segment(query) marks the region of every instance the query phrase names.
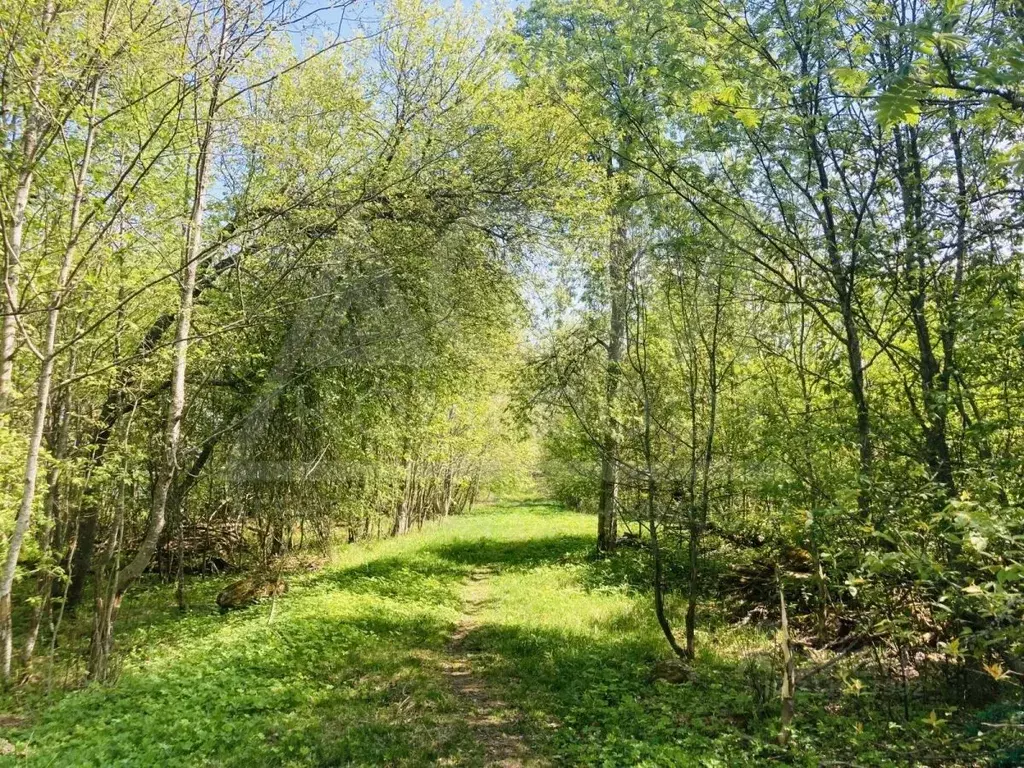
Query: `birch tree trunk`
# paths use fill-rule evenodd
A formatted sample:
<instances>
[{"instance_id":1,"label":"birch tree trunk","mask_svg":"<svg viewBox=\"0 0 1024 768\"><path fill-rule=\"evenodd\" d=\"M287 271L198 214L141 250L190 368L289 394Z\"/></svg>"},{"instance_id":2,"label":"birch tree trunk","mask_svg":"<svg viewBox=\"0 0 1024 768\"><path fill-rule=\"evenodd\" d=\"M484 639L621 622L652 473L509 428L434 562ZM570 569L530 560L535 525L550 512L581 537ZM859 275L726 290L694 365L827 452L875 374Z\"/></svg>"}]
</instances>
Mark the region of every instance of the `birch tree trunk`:
<instances>
[{"instance_id":1,"label":"birch tree trunk","mask_svg":"<svg viewBox=\"0 0 1024 768\"><path fill-rule=\"evenodd\" d=\"M101 679L105 676L112 647L113 628L124 593L144 572L151 560L165 526L169 493L177 465L182 420L186 401L186 373L198 269L203 247L202 230L205 213L215 131L214 119L219 105L219 90L225 74L222 66L229 23L225 4L219 24L219 39L211 73L211 89L205 113L196 115L199 139L195 170L195 183L186 230L180 296L174 337L170 393L164 433L162 456L159 461L146 530L137 550L131 560L116 572L109 595L98 595L89 670L90 678Z\"/></svg>"},{"instance_id":2,"label":"birch tree trunk","mask_svg":"<svg viewBox=\"0 0 1024 768\"><path fill-rule=\"evenodd\" d=\"M18 296L25 222L34 176L34 170L40 145L41 128L38 104L44 69L43 53L40 51L33 66L29 87L30 106L25 117L25 127L21 144L21 163L10 216L10 229L5 234L5 262L3 308L3 319L0 328L0 414L5 413L12 390L13 363L16 345L17 315L19 308ZM41 44L46 44L55 14L55 0L48 0L44 9L41 24L43 32ZM6 623L2 601L0 597L0 624Z\"/></svg>"},{"instance_id":3,"label":"birch tree trunk","mask_svg":"<svg viewBox=\"0 0 1024 768\"><path fill-rule=\"evenodd\" d=\"M99 77L93 82L89 121L82 160L76 176L70 216L70 234L63 255L47 318L46 334L37 386L32 426L24 470L22 495L7 553L0 577L0 671L5 679L9 679L11 671L12 649L11 594L21 548L30 526L32 509L34 504L41 450L49 403L55 357L60 308L65 298L71 273L79 230L86 178L91 160L96 128L94 117L99 91Z\"/></svg>"},{"instance_id":4,"label":"birch tree trunk","mask_svg":"<svg viewBox=\"0 0 1024 768\"><path fill-rule=\"evenodd\" d=\"M213 120L217 92L210 99L210 107L203 130L197 162L196 183L190 218L187 229L183 276L173 350L171 385L162 456L160 462L146 531L135 555L118 573L116 591L120 595L143 573L150 561L165 523L168 496L176 467L185 403L186 371L194 304L194 291L199 261L202 250L202 228L205 211L209 175L210 153L212 148L214 127Z\"/></svg>"}]
</instances>

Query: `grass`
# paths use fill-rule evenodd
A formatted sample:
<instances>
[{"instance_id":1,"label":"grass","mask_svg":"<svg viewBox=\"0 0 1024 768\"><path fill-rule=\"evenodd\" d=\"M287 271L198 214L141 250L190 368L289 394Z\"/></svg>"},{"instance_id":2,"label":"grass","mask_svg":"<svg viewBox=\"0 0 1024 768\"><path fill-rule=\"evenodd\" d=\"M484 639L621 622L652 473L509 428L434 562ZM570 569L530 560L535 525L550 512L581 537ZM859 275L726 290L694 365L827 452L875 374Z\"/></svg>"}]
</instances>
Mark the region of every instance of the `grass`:
<instances>
[{"instance_id":1,"label":"grass","mask_svg":"<svg viewBox=\"0 0 1024 768\"><path fill-rule=\"evenodd\" d=\"M462 615L465 585L471 574L483 574L484 598L462 645L472 656L472 673L522 715L517 728L532 753L554 765L621 766L707 766L852 764L907 766L910 753L927 765L981 765L996 746L942 711L928 723L926 705L907 722L892 722L876 698L843 693L835 684L801 692L794 748L785 753L773 745L777 711L771 637L758 630L712 622L697 636L702 651L692 678L679 685L656 679L655 671L667 655L644 591L637 587L643 564L628 551L609 561L593 558L593 520L544 503L497 505L397 539L344 547L322 571L292 576L290 592L272 608L267 604L222 616L212 606L220 580L193 584L191 613L176 614L171 589L157 588L132 595L119 640L125 653L117 684L45 693L40 685L28 686L7 702L1 735L17 748L11 764L42 766L372 766L483 765L487 754L442 668L449 641Z\"/></svg>"}]
</instances>

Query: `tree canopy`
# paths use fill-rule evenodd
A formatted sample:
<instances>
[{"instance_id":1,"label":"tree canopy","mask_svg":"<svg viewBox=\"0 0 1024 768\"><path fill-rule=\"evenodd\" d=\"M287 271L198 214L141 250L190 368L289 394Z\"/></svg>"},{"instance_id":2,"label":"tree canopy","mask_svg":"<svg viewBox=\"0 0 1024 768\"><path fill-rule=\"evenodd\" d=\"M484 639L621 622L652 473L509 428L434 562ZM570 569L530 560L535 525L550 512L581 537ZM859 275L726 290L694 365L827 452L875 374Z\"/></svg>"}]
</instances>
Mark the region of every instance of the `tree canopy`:
<instances>
[{"instance_id":1,"label":"tree canopy","mask_svg":"<svg viewBox=\"0 0 1024 768\"><path fill-rule=\"evenodd\" d=\"M6 681L31 681L44 641L52 662L67 624L88 627L89 646L66 660L75 677L110 683L116 676L116 626L124 601L161 581L175 584L179 609L188 611L191 577L240 569L271 597L297 553L397 535L470 510L478 500L532 490L597 519L594 561L636 566L666 647L686 669L699 670L704 628L718 621L777 629L778 743L789 749L804 683L858 658L900 697L905 721L911 720L912 682L945 678L944 695L970 708L989 698L1019 702L1024 666L1024 405L1019 384L1024 376L1024 13L1010 0L595 0L535 0L506 13L412 0L305 2L230 0L29 0L0 7L0 219L4 248L0 380L0 671Z\"/></svg>"}]
</instances>

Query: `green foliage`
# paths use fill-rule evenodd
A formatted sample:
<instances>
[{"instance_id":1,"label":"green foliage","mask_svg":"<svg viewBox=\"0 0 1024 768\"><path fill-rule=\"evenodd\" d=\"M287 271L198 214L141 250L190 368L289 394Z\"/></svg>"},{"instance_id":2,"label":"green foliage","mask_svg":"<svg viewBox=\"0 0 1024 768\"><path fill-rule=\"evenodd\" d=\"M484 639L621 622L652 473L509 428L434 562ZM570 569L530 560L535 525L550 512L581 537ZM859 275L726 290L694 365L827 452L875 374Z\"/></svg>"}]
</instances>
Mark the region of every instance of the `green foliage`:
<instances>
[{"instance_id":1,"label":"green foliage","mask_svg":"<svg viewBox=\"0 0 1024 768\"><path fill-rule=\"evenodd\" d=\"M132 648L116 685L56 693L51 701L26 690L16 702L27 720L8 736L26 756L16 764L107 765L349 765L484 764L484 754L465 718L465 706L443 671L449 637L459 617L466 579L486 568L484 603L463 643L475 676L521 713L520 730L533 754L562 765L757 765L780 757L770 722L777 682L769 635L756 629L716 625L701 632L707 643L694 677L681 684L657 679L665 651L644 594L606 571L607 561L593 559L590 519L542 503L503 504L402 538L345 548L322 572L293 576L291 590L275 603L220 617L211 602L219 582L190 586L197 609L180 619L169 612L170 590L159 588L139 596L124 623L134 628L124 638ZM957 709L936 713L915 706L913 720L897 727L886 718L888 693L840 694L829 684L814 683L801 693L800 723L791 765L854 760L863 765L895 765L909 749L944 754L944 765L973 765L973 755L998 752L1001 733L972 731ZM750 672L767 667L770 683Z\"/></svg>"},{"instance_id":2,"label":"green foliage","mask_svg":"<svg viewBox=\"0 0 1024 768\"><path fill-rule=\"evenodd\" d=\"M1018 386L1023 373L1021 13L1012 2L950 2L538 0L508 19L423 0L380 2L358 23L299 2L33 0L0 8L8 56L0 61L3 352L0 356L0 524L9 558L0 597L0 636L9 630L5 600L13 582L23 706L37 722L19 737L39 763L74 755L85 763L418 764L483 756L438 668L463 602L461 579L487 568L491 601L466 639L480 648L480 673L517 700L536 748L562 763L619 765L894 760L918 743L968 765L986 740L964 726L972 697L1014 701L1024 669L1024 436ZM275 573L298 550L422 531L406 542L345 550L351 561L298 581L279 611L155 620L175 579L184 604L187 574L238 565ZM803 687L789 752L773 746L776 705L765 681L778 665L770 635L783 598L790 610L779 644L869 650L822 682ZM42 711L35 682L55 678L39 648L55 648L68 684L80 682L83 657L101 677L122 591L154 561L139 605L123 604L129 640L119 692L88 685ZM611 518L618 514L624 556L591 559L583 517L538 509L457 520L450 529L432 529L489 496L542 490L577 511L601 511L601 550L613 549ZM695 676L687 688L651 681L650 672L682 620ZM645 604L654 585L659 623Z\"/></svg>"},{"instance_id":3,"label":"green foliage","mask_svg":"<svg viewBox=\"0 0 1024 768\"><path fill-rule=\"evenodd\" d=\"M726 1L670 4L537 2L520 15L520 66L590 131L596 145L590 159L616 177L617 204L603 203L611 239L600 245L599 272L588 255L576 262L586 286L536 345L546 470L557 498L583 509L596 508L614 483L617 514L634 535L621 543L654 549L657 528L664 590L688 595L687 640L709 602L737 600L737 616L777 615L780 589L789 605L790 623L813 645L871 644L892 687L905 686L907 723L915 695L946 705L951 691L970 699L969 676L980 678L977 695L1017 699L1022 668L1020 467L1023 454L1015 382L1021 376L1019 236L1024 227L1019 203L1020 93L1012 58L1019 58L1020 16L1003 4L924 6L902 3L805 2L770 4ZM625 359L613 361L616 307L613 272L619 252L627 252ZM947 674L947 686L916 686L933 663ZM945 718L929 713L928 724L938 734Z\"/></svg>"},{"instance_id":4,"label":"green foliage","mask_svg":"<svg viewBox=\"0 0 1024 768\"><path fill-rule=\"evenodd\" d=\"M24 247L6 246L5 330L16 343L10 359L14 384L1 393L0 522L8 533L20 495L37 391L44 377L40 356L50 317L56 328L40 468L24 563L35 565L41 554L72 576L71 604L80 601L88 576L115 559L123 565L153 525L159 573L218 567L214 561L265 565L294 543L327 545L341 526L351 538L385 535L463 510L491 491L525 487L530 481L528 436L507 410L526 315L519 292L525 255L542 239L537 221L554 226L577 207L577 132L565 116L509 81L507 52L479 13L420 2L381 3L371 29L333 40L320 13L304 3L208 5L200 0L138 0L114 6L83 0L57 5L40 2L0 11L17 55L2 65L5 88L0 104L10 150L0 158L0 195L7 210L25 209L3 220L5 244L20 230ZM200 242L193 295L181 296L181 254ZM49 612L50 578L40 570L35 585L19 583L19 596L35 589ZM152 508L160 474L171 476L167 510ZM207 143L211 170L205 196L195 189ZM181 406L180 438L167 425ZM190 338L174 340L185 318ZM58 277L61 252L70 272Z\"/></svg>"}]
</instances>

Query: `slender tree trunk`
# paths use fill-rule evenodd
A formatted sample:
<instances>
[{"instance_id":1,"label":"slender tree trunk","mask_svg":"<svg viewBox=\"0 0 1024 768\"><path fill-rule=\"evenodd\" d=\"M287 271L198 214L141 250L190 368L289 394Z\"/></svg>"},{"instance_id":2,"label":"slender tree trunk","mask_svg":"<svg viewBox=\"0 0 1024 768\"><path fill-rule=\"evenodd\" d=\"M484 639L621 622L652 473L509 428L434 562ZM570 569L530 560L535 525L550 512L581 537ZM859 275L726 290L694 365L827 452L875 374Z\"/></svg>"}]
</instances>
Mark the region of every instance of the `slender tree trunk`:
<instances>
[{"instance_id":1,"label":"slender tree trunk","mask_svg":"<svg viewBox=\"0 0 1024 768\"><path fill-rule=\"evenodd\" d=\"M693 660L693 655L688 644L687 649L682 648L676 639L666 613L664 604L663 563L658 535L658 525L655 502L656 488L653 480L649 480L647 492L648 500L648 523L650 530L653 565L653 587L656 619L670 647L679 658Z\"/></svg>"},{"instance_id":2,"label":"slender tree trunk","mask_svg":"<svg viewBox=\"0 0 1024 768\"><path fill-rule=\"evenodd\" d=\"M47 318L46 335L42 353L41 368L37 382L37 392L23 478L23 490L20 504L0 579L0 668L5 679L10 677L12 655L11 593L21 548L30 525L42 446L52 382L60 308L66 294L74 258L86 178L90 163L95 134L95 124L92 119L98 98L99 80L93 86L89 128L87 132L83 156L75 181L75 189L71 206L69 239L64 251Z\"/></svg>"},{"instance_id":3,"label":"slender tree trunk","mask_svg":"<svg viewBox=\"0 0 1024 768\"><path fill-rule=\"evenodd\" d=\"M90 679L104 682L110 678L110 659L113 646L113 627L122 601L123 593L118 593L117 582L124 528L125 490L122 482L117 501L116 513L112 533L102 557L96 573L93 623L88 662L88 672Z\"/></svg>"},{"instance_id":4,"label":"slender tree trunk","mask_svg":"<svg viewBox=\"0 0 1024 768\"><path fill-rule=\"evenodd\" d=\"M24 474L22 496L12 535L8 543L8 549L0 577L0 668L5 679L10 677L13 646L12 639L11 595L20 551L29 528L34 498L42 438L45 424L46 406L49 395L52 366L52 356L44 362L38 386L37 398Z\"/></svg>"},{"instance_id":5,"label":"slender tree trunk","mask_svg":"<svg viewBox=\"0 0 1024 768\"><path fill-rule=\"evenodd\" d=\"M804 136L813 166L820 195L820 213L818 217L824 235L828 259L828 278L834 291L843 331L842 342L844 346L850 375L850 391L855 411L859 458L859 470L858 509L863 520L870 519L869 481L872 469L874 451L870 412L866 385L860 329L856 320L856 280L858 268L856 248L851 249L848 263L844 262L833 202L834 195L818 128L821 120L819 84L801 86L799 94L800 112L804 122ZM801 74L806 82L810 83L810 55L806 48L797 45L801 63ZM788 8L782 10L788 16Z\"/></svg>"},{"instance_id":6,"label":"slender tree trunk","mask_svg":"<svg viewBox=\"0 0 1024 768\"><path fill-rule=\"evenodd\" d=\"M625 310L627 283L627 249L626 214L620 211L617 215L610 243L609 266L610 308L607 356L605 401L607 414L602 449L601 485L598 514L598 551L610 552L615 549L617 538L617 508L619 487L618 474L618 434L616 414L625 336Z\"/></svg>"},{"instance_id":7,"label":"slender tree trunk","mask_svg":"<svg viewBox=\"0 0 1024 768\"><path fill-rule=\"evenodd\" d=\"M701 472L701 487L699 499L691 505L688 555L689 567L688 601L686 619L687 656L692 660L695 656L695 632L697 605L699 598L699 549L702 536L708 521L710 506L710 479L713 463L720 383L718 367L719 343L723 310L722 297L722 277L720 273L716 280L713 319L710 340L702 333L708 365L707 382L708 416L700 458ZM691 430L694 448L697 442L696 421L696 398L691 395ZM691 454L694 463L691 469L691 499L695 493L696 457L692 449ZM694 394L696 390L695 374L690 376Z\"/></svg>"},{"instance_id":8,"label":"slender tree trunk","mask_svg":"<svg viewBox=\"0 0 1024 768\"><path fill-rule=\"evenodd\" d=\"M97 605L97 622L106 626L97 627L93 639L93 651L90 662L90 677L101 679L106 673L107 661L112 644L113 626L124 593L142 574L152 559L166 522L167 503L177 464L186 396L186 373L198 269L203 245L202 230L205 213L215 131L214 119L217 111L222 73L220 69L229 22L227 18L221 18L218 45L213 72L211 90L205 113L201 119L193 196L186 231L181 287L174 342L171 383L162 454L158 465L146 531L133 558L113 576L113 587L106 603Z\"/></svg>"},{"instance_id":9,"label":"slender tree trunk","mask_svg":"<svg viewBox=\"0 0 1024 768\"><path fill-rule=\"evenodd\" d=\"M182 612L187 611L187 603L185 590L184 571L185 545L185 529L184 508L180 504L177 511L179 520L178 529L178 545L176 579L176 597L178 610Z\"/></svg>"},{"instance_id":10,"label":"slender tree trunk","mask_svg":"<svg viewBox=\"0 0 1024 768\"><path fill-rule=\"evenodd\" d=\"M54 545L54 530L56 522L56 481L49 483L49 490L46 501L47 513L47 524L45 533L40 544L41 555L44 565L44 571L37 581L36 596L37 602L33 607L28 629L22 650L22 663L26 670L33 657L43 619L50 612L53 583L53 570L46 566Z\"/></svg>"},{"instance_id":11,"label":"slender tree trunk","mask_svg":"<svg viewBox=\"0 0 1024 768\"><path fill-rule=\"evenodd\" d=\"M815 608L818 639L824 638L827 630L829 593L827 581L821 555L820 512L822 505L819 493L813 454L807 454L806 461L805 481L811 502L809 514L808 537L808 545L812 555L814 574L817 590L817 603ZM807 377L807 367L805 359L807 339L806 306L799 305L799 330L797 340L797 360L796 373L800 386L802 409L802 426L810 435L813 423L813 405Z\"/></svg>"},{"instance_id":12,"label":"slender tree trunk","mask_svg":"<svg viewBox=\"0 0 1024 768\"><path fill-rule=\"evenodd\" d=\"M90 645L89 668L89 677L94 680L105 681L109 679L111 673L110 666L110 660L113 648L113 630L124 593L118 594L116 588L106 592L99 592L95 601L95 614ZM101 585L97 583L97 591Z\"/></svg>"},{"instance_id":13,"label":"slender tree trunk","mask_svg":"<svg viewBox=\"0 0 1024 768\"><path fill-rule=\"evenodd\" d=\"M897 177L900 187L904 209L905 263L909 308L918 349L918 371L924 412L922 416L924 460L933 478L942 485L950 496L955 495L956 489L947 437L948 398L943 388L948 389L949 377L942 376L933 343L927 315L928 293L928 271L926 262L923 199L924 192L916 129L897 127L895 135L897 158Z\"/></svg>"},{"instance_id":14,"label":"slender tree trunk","mask_svg":"<svg viewBox=\"0 0 1024 768\"><path fill-rule=\"evenodd\" d=\"M960 130L955 108L951 105L949 109L949 127L951 144L953 148L957 183L956 224L953 283L951 293L943 314L940 334L943 348L943 366L941 378L941 391L949 393L951 381L957 379L955 349L958 327L960 298L964 276L967 256L966 230L970 209ZM961 398L957 398L958 408L963 409Z\"/></svg>"},{"instance_id":15,"label":"slender tree trunk","mask_svg":"<svg viewBox=\"0 0 1024 768\"><path fill-rule=\"evenodd\" d=\"M2 298L3 318L0 328L0 415L6 411L12 388L13 364L16 346L17 314L20 310L18 296L25 223L42 133L37 104L42 83L44 62L41 52L33 66L29 87L30 97L21 144L21 166L10 211L10 227L5 237L5 257L4 294ZM43 36L42 44L46 44L55 14L55 0L47 0L41 21ZM9 606L4 606L5 599L0 591L0 630L9 623ZM0 642L5 648L9 640ZM6 662L4 676L8 674Z\"/></svg>"},{"instance_id":16,"label":"slender tree trunk","mask_svg":"<svg viewBox=\"0 0 1024 768\"><path fill-rule=\"evenodd\" d=\"M779 641L783 657L783 670L781 691L780 696L782 705L778 741L780 745L784 747L788 745L791 733L791 727L795 712L795 694L796 684L795 663L790 642L788 617L784 593L780 582L778 590L780 603L781 623L779 637Z\"/></svg>"},{"instance_id":17,"label":"slender tree trunk","mask_svg":"<svg viewBox=\"0 0 1024 768\"><path fill-rule=\"evenodd\" d=\"M693 658L678 643L666 613L664 600L663 565L658 532L657 495L652 438L651 398L648 383L647 352L646 341L646 311L642 304L643 299L638 297L635 302L636 318L636 360L634 367L639 376L643 394L643 405L644 427L642 443L646 474L646 509L650 536L653 565L653 588L655 612L658 623L670 647L677 656L682 659Z\"/></svg>"},{"instance_id":18,"label":"slender tree trunk","mask_svg":"<svg viewBox=\"0 0 1024 768\"><path fill-rule=\"evenodd\" d=\"M851 395L855 406L859 461L859 474L858 507L862 518L866 520L870 515L870 499L868 489L872 469L874 449L870 413L866 388L860 331L855 322L851 290L844 288L841 292L839 303L846 341L845 346L848 367L851 377ZM840 275L840 280L845 283L847 278Z\"/></svg>"},{"instance_id":19,"label":"slender tree trunk","mask_svg":"<svg viewBox=\"0 0 1024 768\"><path fill-rule=\"evenodd\" d=\"M177 462L181 433L181 424L186 402L186 373L194 303L194 292L202 247L202 229L205 213L214 135L214 122L219 90L215 81L203 125L196 167L194 195L187 230L182 283L173 351L172 376L162 456L158 467L147 529L133 559L121 569L116 578L116 590L119 595L141 575L150 562L165 524L168 497ZM224 19L222 28L228 24Z\"/></svg>"},{"instance_id":20,"label":"slender tree trunk","mask_svg":"<svg viewBox=\"0 0 1024 768\"><path fill-rule=\"evenodd\" d=\"M409 530L411 511L410 512L411 503L412 485L414 481L415 462L407 458L405 461L405 477L401 499L396 507L394 523L392 527L392 535L402 535Z\"/></svg>"},{"instance_id":21,"label":"slender tree trunk","mask_svg":"<svg viewBox=\"0 0 1024 768\"><path fill-rule=\"evenodd\" d=\"M22 173L15 195L11 218L12 223L7 239L5 281L5 295L3 301L4 313L2 325L2 348L0 348L0 413L5 413L12 389L13 365L16 347L16 336L20 271L20 260L24 230L24 224L33 175L32 170L27 170ZM25 152L34 151L34 141L28 133L23 144Z\"/></svg>"},{"instance_id":22,"label":"slender tree trunk","mask_svg":"<svg viewBox=\"0 0 1024 768\"><path fill-rule=\"evenodd\" d=\"M688 545L688 582L687 611L685 621L687 656L692 659L695 655L695 631L698 584L699 548L699 535L697 499L698 447L699 443L698 424L698 386L697 361L695 351L690 349L690 363L687 368L687 374L689 390L690 428L690 471L688 475L687 511Z\"/></svg>"},{"instance_id":23,"label":"slender tree trunk","mask_svg":"<svg viewBox=\"0 0 1024 768\"><path fill-rule=\"evenodd\" d=\"M61 468L59 462L63 460L67 451L69 427L68 408L69 397L66 392L51 415L50 447L55 461L48 474L47 480L46 511L46 527L40 545L45 565L43 574L38 578L37 589L38 603L34 606L29 628L22 651L22 662L26 670L32 661L44 617L49 616L52 623L52 606L54 571L47 561L53 557L53 552L61 547L64 538L59 531L60 483ZM73 350L68 371L75 371L75 356Z\"/></svg>"},{"instance_id":24,"label":"slender tree trunk","mask_svg":"<svg viewBox=\"0 0 1024 768\"><path fill-rule=\"evenodd\" d=\"M87 485L82 494L83 499L78 517L79 523L78 543L74 551L74 559L66 564L71 576L67 599L67 608L73 610L80 602L93 559L97 535L101 500L97 496L94 488L89 487L87 478ZM107 447L120 418L127 410L125 394L136 386L138 378L137 362L121 368L116 384L108 393L101 409L98 428L89 443L92 447L89 459L91 475L104 465ZM167 312L159 317L151 324L134 354L134 360L145 360L157 347L165 333L174 325L175 312ZM197 283L192 295L193 304L198 301L202 293L236 262L236 257L230 255L214 263L209 273ZM163 391L160 387L150 392L151 396Z\"/></svg>"},{"instance_id":25,"label":"slender tree trunk","mask_svg":"<svg viewBox=\"0 0 1024 768\"><path fill-rule=\"evenodd\" d=\"M22 664L24 668L23 675L28 672L28 667L33 658L44 618L50 613L52 606L51 602L53 585L52 575L48 573L39 580L36 596L38 601L33 607L28 629L22 649Z\"/></svg>"}]
</instances>

